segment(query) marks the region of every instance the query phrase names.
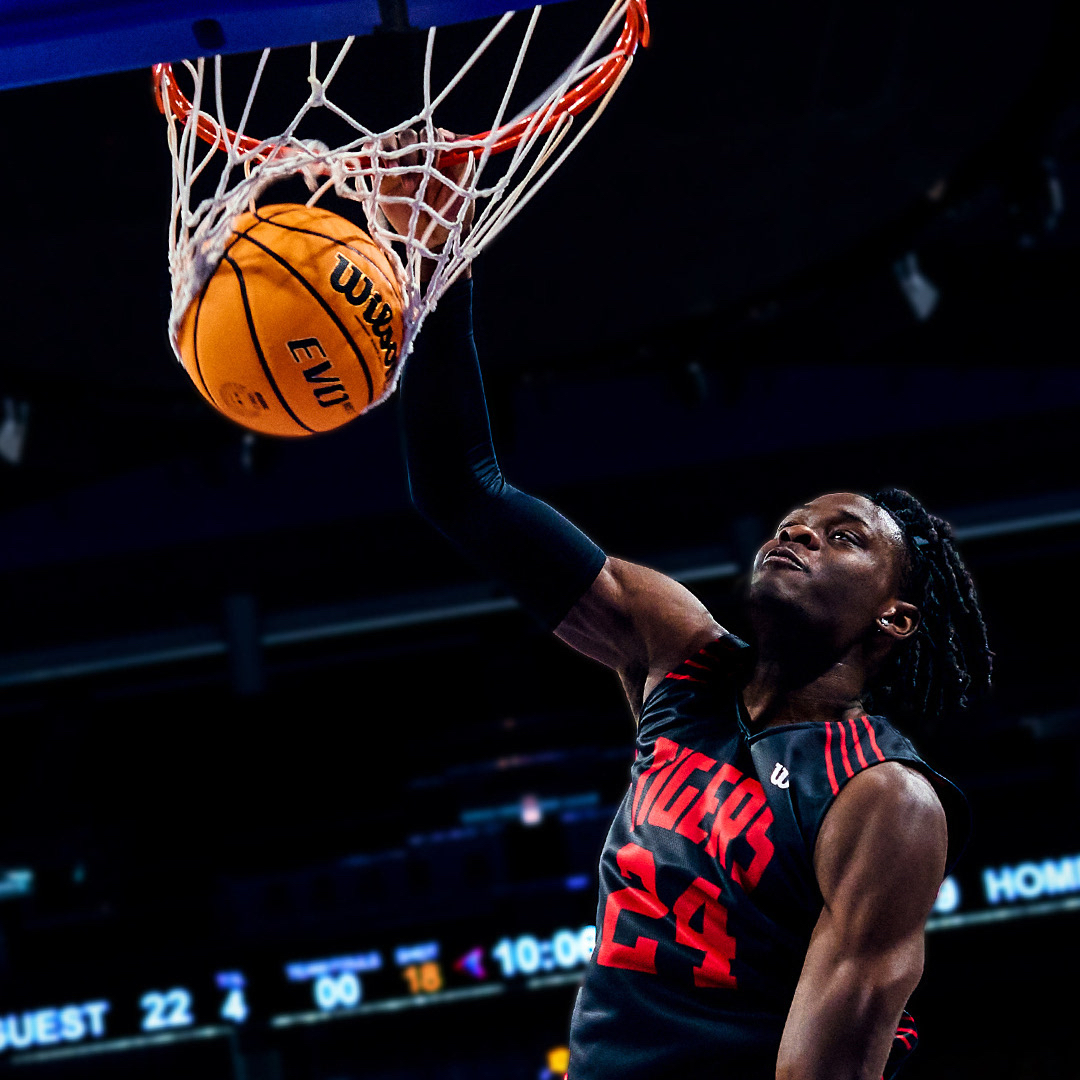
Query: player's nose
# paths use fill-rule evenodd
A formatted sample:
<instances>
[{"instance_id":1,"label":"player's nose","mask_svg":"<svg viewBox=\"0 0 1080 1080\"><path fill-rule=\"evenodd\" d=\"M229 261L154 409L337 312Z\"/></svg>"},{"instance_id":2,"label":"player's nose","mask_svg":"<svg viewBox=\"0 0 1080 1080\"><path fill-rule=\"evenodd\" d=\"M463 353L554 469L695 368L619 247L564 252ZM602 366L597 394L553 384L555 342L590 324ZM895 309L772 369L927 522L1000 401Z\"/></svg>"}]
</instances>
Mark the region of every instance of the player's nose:
<instances>
[{"instance_id":1,"label":"player's nose","mask_svg":"<svg viewBox=\"0 0 1080 1080\"><path fill-rule=\"evenodd\" d=\"M779 534L779 539L781 543L799 544L808 548L815 549L821 545L816 532L806 524L794 523L784 527Z\"/></svg>"}]
</instances>

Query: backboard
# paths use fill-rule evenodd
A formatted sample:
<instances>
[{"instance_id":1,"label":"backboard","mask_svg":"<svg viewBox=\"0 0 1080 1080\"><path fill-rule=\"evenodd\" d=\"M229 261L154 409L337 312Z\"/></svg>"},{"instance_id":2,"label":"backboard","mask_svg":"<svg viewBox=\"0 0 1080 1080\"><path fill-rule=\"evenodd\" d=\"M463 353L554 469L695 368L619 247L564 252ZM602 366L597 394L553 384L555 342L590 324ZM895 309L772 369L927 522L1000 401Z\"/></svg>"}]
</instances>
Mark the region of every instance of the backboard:
<instances>
[{"instance_id":1,"label":"backboard","mask_svg":"<svg viewBox=\"0 0 1080 1080\"><path fill-rule=\"evenodd\" d=\"M0 89L133 69L184 59L333 40L385 30L422 29L477 19L532 5L520 0L165 0L0 0Z\"/></svg>"}]
</instances>

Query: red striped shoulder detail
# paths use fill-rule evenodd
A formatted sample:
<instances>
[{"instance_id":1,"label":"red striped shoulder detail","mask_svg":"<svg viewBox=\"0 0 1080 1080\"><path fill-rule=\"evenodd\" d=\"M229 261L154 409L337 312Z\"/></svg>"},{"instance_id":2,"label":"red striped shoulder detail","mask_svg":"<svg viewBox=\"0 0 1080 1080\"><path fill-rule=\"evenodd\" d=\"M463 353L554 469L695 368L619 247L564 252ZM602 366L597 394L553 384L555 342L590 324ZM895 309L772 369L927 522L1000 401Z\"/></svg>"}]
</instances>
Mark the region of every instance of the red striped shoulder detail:
<instances>
[{"instance_id":1,"label":"red striped shoulder detail","mask_svg":"<svg viewBox=\"0 0 1080 1080\"><path fill-rule=\"evenodd\" d=\"M850 761L847 748L847 740L844 725L841 720L837 725L839 732L841 756L845 772L848 778L852 778L855 774Z\"/></svg>"},{"instance_id":2,"label":"red striped shoulder detail","mask_svg":"<svg viewBox=\"0 0 1080 1080\"><path fill-rule=\"evenodd\" d=\"M867 768L868 764L867 760L864 754L857 728L854 718L850 718L848 722L851 730L855 752L861 769Z\"/></svg>"},{"instance_id":3,"label":"red striped shoulder detail","mask_svg":"<svg viewBox=\"0 0 1080 1080\"><path fill-rule=\"evenodd\" d=\"M837 781L832 758L832 724L830 721L826 726L825 751L824 751L826 771L831 790L834 796L838 794L840 789Z\"/></svg>"},{"instance_id":4,"label":"red striped shoulder detail","mask_svg":"<svg viewBox=\"0 0 1080 1080\"><path fill-rule=\"evenodd\" d=\"M674 672L670 672L664 677L667 679L689 681L701 683L707 682L707 680L693 675Z\"/></svg>"},{"instance_id":5,"label":"red striped shoulder detail","mask_svg":"<svg viewBox=\"0 0 1080 1080\"><path fill-rule=\"evenodd\" d=\"M864 715L858 718L850 718L846 721L826 722L825 727L825 760L827 777L833 794L838 794L840 786L838 779L842 767L844 776L849 779L875 762L885 762L886 758L877 741L874 729L868 717Z\"/></svg>"},{"instance_id":6,"label":"red striped shoulder detail","mask_svg":"<svg viewBox=\"0 0 1080 1080\"><path fill-rule=\"evenodd\" d=\"M886 759L879 747L872 726L869 721L867 716L863 715L861 719L866 729L869 739L871 747L879 762L884 762Z\"/></svg>"}]
</instances>

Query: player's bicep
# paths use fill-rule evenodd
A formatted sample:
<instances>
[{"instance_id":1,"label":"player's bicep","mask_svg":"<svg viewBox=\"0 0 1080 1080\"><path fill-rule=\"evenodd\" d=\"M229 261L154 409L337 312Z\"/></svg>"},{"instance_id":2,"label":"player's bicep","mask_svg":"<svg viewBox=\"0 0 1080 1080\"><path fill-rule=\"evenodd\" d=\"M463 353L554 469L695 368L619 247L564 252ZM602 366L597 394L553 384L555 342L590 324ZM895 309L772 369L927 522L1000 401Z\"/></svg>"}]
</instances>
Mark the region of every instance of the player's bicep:
<instances>
[{"instance_id":1,"label":"player's bicep","mask_svg":"<svg viewBox=\"0 0 1080 1080\"><path fill-rule=\"evenodd\" d=\"M825 904L815 929L786 1023L776 1073L781 1080L878 1079L889 1052L898 1018L922 974L925 924L944 873L947 839L944 810L926 778L892 761L872 768L851 779L826 816L815 849L815 870Z\"/></svg>"},{"instance_id":2,"label":"player's bicep","mask_svg":"<svg viewBox=\"0 0 1080 1080\"><path fill-rule=\"evenodd\" d=\"M568 645L616 670L626 683L644 685L652 671L672 668L692 652L724 632L705 607L684 585L661 573L624 560L608 557L598 577L554 631Z\"/></svg>"},{"instance_id":3,"label":"player's bicep","mask_svg":"<svg viewBox=\"0 0 1080 1080\"><path fill-rule=\"evenodd\" d=\"M905 937L913 928L922 930L944 875L948 843L946 819L940 799L926 776L903 764L892 760L868 769L854 777L839 794L823 821L814 853L815 874L827 909L840 922L854 946L871 949Z\"/></svg>"}]
</instances>

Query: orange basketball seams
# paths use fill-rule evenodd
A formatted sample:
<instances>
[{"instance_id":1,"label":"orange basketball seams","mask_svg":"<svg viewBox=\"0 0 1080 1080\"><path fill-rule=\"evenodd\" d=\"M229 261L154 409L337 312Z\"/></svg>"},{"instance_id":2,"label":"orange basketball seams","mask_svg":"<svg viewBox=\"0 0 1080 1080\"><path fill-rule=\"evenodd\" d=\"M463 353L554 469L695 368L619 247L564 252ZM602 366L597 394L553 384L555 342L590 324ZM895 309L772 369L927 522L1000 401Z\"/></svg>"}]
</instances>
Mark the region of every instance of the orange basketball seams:
<instances>
[{"instance_id":1,"label":"orange basketball seams","mask_svg":"<svg viewBox=\"0 0 1080 1080\"><path fill-rule=\"evenodd\" d=\"M322 208L280 203L237 216L221 262L185 312L177 338L182 362L198 391L227 417L256 432L280 436L303 436L340 427L378 401L392 388L400 359L403 333L401 294L389 259L360 227Z\"/></svg>"}]
</instances>

